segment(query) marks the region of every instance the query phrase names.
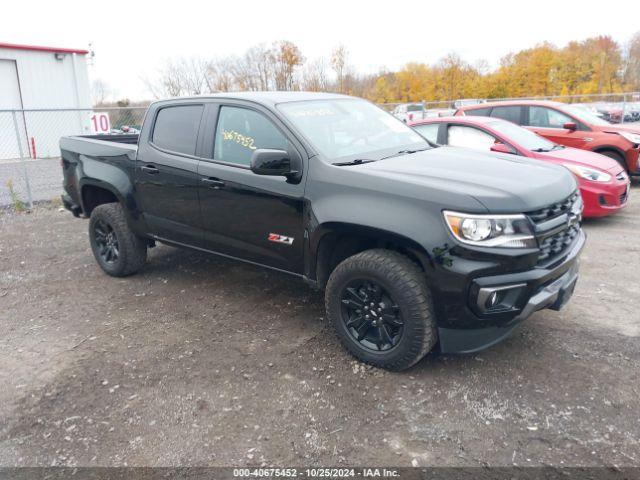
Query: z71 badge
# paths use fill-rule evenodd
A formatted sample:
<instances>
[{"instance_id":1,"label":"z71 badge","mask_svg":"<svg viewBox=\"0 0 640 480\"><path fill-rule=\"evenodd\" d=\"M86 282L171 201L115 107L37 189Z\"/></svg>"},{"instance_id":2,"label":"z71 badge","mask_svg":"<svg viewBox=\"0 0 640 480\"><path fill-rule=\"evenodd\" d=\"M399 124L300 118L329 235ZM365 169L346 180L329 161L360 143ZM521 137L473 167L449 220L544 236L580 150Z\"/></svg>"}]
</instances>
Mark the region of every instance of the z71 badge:
<instances>
[{"instance_id":1,"label":"z71 badge","mask_svg":"<svg viewBox=\"0 0 640 480\"><path fill-rule=\"evenodd\" d=\"M272 242L279 243L287 245L292 245L294 239L293 237L289 237L282 235L273 233L269 233L268 240Z\"/></svg>"}]
</instances>

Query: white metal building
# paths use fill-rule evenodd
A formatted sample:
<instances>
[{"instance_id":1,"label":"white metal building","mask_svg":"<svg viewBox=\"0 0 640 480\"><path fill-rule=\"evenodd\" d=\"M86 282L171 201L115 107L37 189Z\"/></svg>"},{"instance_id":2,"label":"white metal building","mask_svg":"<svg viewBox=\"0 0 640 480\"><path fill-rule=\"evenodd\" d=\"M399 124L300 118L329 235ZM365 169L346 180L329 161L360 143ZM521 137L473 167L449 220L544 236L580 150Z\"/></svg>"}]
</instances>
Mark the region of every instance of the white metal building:
<instances>
[{"instance_id":1,"label":"white metal building","mask_svg":"<svg viewBox=\"0 0 640 480\"><path fill-rule=\"evenodd\" d=\"M0 158L17 158L21 156L35 158L45 158L59 155L58 141L62 135L90 133L89 112L72 111L75 109L91 109L91 99L87 67L87 50L9 44L0 42ZM69 111L59 112L45 111L12 113L7 110L23 110L70 109Z\"/></svg>"}]
</instances>

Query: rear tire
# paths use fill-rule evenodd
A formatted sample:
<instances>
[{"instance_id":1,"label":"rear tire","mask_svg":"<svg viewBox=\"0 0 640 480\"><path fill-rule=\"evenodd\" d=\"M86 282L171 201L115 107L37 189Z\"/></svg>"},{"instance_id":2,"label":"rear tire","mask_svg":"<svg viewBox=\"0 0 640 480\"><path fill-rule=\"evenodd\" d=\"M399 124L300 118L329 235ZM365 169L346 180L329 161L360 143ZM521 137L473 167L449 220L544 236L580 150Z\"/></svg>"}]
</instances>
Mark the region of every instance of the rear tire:
<instances>
[{"instance_id":1,"label":"rear tire","mask_svg":"<svg viewBox=\"0 0 640 480\"><path fill-rule=\"evenodd\" d=\"M362 252L348 258L338 265L330 275L325 292L325 303L328 319L345 348L358 359L374 366L391 370L404 370L416 364L433 348L437 340L435 317L431 296L422 271L406 256L390 250L376 249Z\"/></svg>"},{"instance_id":2,"label":"rear tire","mask_svg":"<svg viewBox=\"0 0 640 480\"><path fill-rule=\"evenodd\" d=\"M147 254L147 244L145 240L135 235L128 226L123 208L119 203L109 203L97 206L92 212L89 223L90 244L96 261L105 272L111 276L120 277L131 275L139 271L146 264Z\"/></svg>"}]
</instances>

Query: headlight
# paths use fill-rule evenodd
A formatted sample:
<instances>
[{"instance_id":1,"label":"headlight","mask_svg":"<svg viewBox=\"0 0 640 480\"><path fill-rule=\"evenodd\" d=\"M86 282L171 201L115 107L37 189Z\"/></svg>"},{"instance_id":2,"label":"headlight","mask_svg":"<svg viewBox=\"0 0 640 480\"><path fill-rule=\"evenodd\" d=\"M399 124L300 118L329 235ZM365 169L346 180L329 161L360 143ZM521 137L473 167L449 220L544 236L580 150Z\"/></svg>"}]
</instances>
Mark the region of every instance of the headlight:
<instances>
[{"instance_id":1,"label":"headlight","mask_svg":"<svg viewBox=\"0 0 640 480\"><path fill-rule=\"evenodd\" d=\"M583 211L584 205L583 201L581 196L578 196L577 200L575 201L571 207L571 212L574 216L581 217Z\"/></svg>"},{"instance_id":2,"label":"headlight","mask_svg":"<svg viewBox=\"0 0 640 480\"><path fill-rule=\"evenodd\" d=\"M528 219L523 215L478 215L447 211L443 211L444 217L449 229L456 239L463 243L477 246L515 248L536 248L537 244Z\"/></svg>"},{"instance_id":3,"label":"headlight","mask_svg":"<svg viewBox=\"0 0 640 480\"><path fill-rule=\"evenodd\" d=\"M640 144L640 134L633 133L629 132L618 132L619 134L631 142L635 144Z\"/></svg>"},{"instance_id":4,"label":"headlight","mask_svg":"<svg viewBox=\"0 0 640 480\"><path fill-rule=\"evenodd\" d=\"M564 166L577 176L584 179L597 182L608 182L612 179L611 175L603 171L591 168L570 164L564 164Z\"/></svg>"}]
</instances>

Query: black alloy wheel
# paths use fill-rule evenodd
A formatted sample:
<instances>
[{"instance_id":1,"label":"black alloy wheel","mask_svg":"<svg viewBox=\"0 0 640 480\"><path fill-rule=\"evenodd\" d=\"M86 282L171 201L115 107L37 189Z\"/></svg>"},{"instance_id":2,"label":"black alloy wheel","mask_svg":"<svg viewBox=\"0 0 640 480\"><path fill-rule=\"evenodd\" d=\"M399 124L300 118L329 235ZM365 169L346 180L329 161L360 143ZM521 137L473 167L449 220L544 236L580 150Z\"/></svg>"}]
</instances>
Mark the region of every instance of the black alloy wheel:
<instances>
[{"instance_id":1,"label":"black alloy wheel","mask_svg":"<svg viewBox=\"0 0 640 480\"><path fill-rule=\"evenodd\" d=\"M404 324L399 307L389 293L380 285L373 280L357 279L348 283L342 291L341 300L341 311L342 319L349 333L362 347L377 352L386 352L394 348L400 340L404 332Z\"/></svg>"},{"instance_id":2,"label":"black alloy wheel","mask_svg":"<svg viewBox=\"0 0 640 480\"><path fill-rule=\"evenodd\" d=\"M98 248L98 254L105 263L110 264L117 262L120 254L120 249L117 236L112 226L100 219L95 222L94 227L94 236L95 242Z\"/></svg>"}]
</instances>

